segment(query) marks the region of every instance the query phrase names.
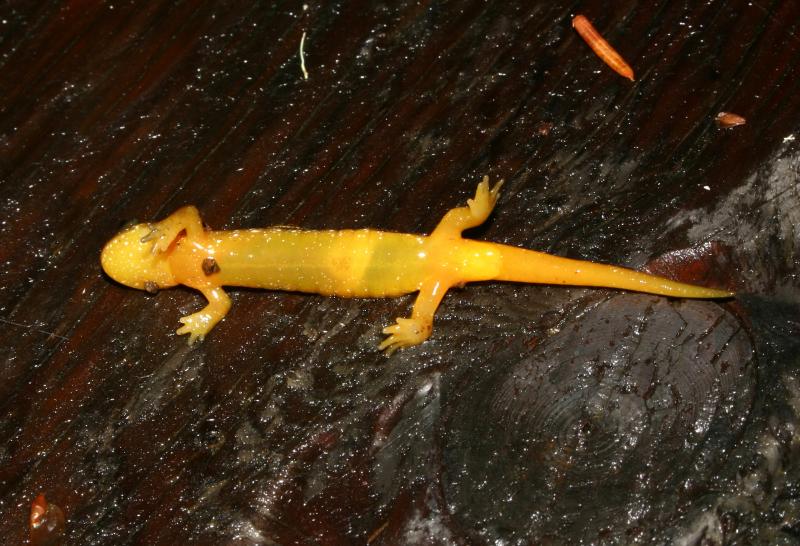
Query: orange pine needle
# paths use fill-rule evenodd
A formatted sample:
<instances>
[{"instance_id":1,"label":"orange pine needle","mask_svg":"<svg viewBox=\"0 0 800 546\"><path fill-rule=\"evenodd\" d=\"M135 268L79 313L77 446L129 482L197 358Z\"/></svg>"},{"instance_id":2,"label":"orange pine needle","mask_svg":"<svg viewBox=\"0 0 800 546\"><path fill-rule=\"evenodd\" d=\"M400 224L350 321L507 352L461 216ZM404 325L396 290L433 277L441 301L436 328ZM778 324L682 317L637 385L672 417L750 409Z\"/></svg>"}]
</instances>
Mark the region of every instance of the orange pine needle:
<instances>
[{"instance_id":1,"label":"orange pine needle","mask_svg":"<svg viewBox=\"0 0 800 546\"><path fill-rule=\"evenodd\" d=\"M746 124L746 119L738 114L722 111L724 112L719 112L715 119L715 120L719 127L724 128L729 128L738 126Z\"/></svg>"},{"instance_id":2,"label":"orange pine needle","mask_svg":"<svg viewBox=\"0 0 800 546\"><path fill-rule=\"evenodd\" d=\"M622 57L599 33L588 19L582 15L576 15L572 21L572 26L590 47L600 59L604 61L609 67L622 76L634 81L634 73L631 67Z\"/></svg>"}]
</instances>

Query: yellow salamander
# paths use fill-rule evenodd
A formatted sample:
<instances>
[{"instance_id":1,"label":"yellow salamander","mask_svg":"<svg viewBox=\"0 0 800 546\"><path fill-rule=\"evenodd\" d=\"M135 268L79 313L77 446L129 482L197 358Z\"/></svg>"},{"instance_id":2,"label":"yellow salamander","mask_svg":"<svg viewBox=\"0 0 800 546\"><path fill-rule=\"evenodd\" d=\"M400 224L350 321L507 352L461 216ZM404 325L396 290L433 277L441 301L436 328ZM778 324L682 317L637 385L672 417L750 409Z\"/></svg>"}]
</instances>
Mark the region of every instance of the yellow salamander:
<instances>
[{"instance_id":1,"label":"yellow salamander","mask_svg":"<svg viewBox=\"0 0 800 546\"><path fill-rule=\"evenodd\" d=\"M206 231L195 206L185 206L159 222L134 225L118 234L106 244L101 255L102 267L111 278L125 285L151 292L180 284L199 290L209 302L202 310L181 318L177 334L189 334L189 344L204 337L228 312L231 302L222 286L236 286L315 293L348 297L387 297L419 292L410 315L383 329L388 336L379 346L389 352L423 342L431 335L434 314L448 288L469 282L490 280L616 288L684 298L725 298L733 296L732 292L689 285L625 268L564 258L504 245L461 238L462 231L479 225L487 219L496 203L502 180L491 188L485 176L467 206L450 209L429 236L368 230L314 231L280 227L262 229Z\"/></svg>"}]
</instances>

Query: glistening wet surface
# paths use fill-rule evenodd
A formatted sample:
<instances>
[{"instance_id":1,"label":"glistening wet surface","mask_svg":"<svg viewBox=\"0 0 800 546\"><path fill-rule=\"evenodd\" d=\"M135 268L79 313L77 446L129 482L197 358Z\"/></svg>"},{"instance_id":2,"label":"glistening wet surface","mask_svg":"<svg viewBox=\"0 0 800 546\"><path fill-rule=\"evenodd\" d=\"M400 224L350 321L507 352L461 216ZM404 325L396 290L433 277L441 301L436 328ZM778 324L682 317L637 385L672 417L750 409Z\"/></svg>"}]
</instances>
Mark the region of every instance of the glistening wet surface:
<instances>
[{"instance_id":1,"label":"glistening wet surface","mask_svg":"<svg viewBox=\"0 0 800 546\"><path fill-rule=\"evenodd\" d=\"M795 544L800 541L799 382L800 98L798 3L728 2L723 3L371 2L355 0L331 3L21 2L0 4L0 537L8 544L126 545L223 544ZM436 316L431 340L388 357L377 350L383 327L408 314L414 298L343 299L232 288L233 310L203 343L190 349L175 333L180 317L198 310L203 300L189 289L161 290L156 296L117 285L99 270L99 250L124 224L156 220L191 203L214 230L278 225L320 229L379 229L427 234L450 207L463 205L483 175L506 180L495 213L469 237L655 272L678 280L737 291L733 301L689 301L598 289L482 283L449 292ZM635 69L634 82L613 73L576 34L570 22L581 12ZM720 112L735 113L747 123L724 129L716 120ZM30 525L37 505L53 528Z\"/></svg>"}]
</instances>

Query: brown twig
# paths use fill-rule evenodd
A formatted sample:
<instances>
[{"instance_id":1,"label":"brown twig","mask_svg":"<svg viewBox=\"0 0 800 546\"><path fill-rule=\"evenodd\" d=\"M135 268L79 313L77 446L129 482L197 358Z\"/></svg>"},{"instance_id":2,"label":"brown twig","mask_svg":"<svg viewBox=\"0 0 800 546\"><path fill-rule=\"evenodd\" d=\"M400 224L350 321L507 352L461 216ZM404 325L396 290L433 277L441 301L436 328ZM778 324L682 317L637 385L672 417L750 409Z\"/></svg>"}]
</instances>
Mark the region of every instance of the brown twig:
<instances>
[{"instance_id":1,"label":"brown twig","mask_svg":"<svg viewBox=\"0 0 800 546\"><path fill-rule=\"evenodd\" d=\"M588 19L582 15L576 15L572 21L572 25L578 33L591 48L599 58L605 62L609 67L622 76L634 81L634 73L631 67L622 57L599 33Z\"/></svg>"}]
</instances>

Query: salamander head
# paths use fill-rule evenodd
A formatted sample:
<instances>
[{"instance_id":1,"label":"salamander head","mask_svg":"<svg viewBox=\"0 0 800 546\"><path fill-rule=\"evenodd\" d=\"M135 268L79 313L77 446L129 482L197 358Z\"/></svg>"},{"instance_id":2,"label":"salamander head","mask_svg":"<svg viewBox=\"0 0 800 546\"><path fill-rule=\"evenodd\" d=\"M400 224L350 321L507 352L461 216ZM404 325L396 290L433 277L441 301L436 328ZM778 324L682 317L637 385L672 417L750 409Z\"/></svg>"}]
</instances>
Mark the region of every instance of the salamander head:
<instances>
[{"instance_id":1,"label":"salamander head","mask_svg":"<svg viewBox=\"0 0 800 546\"><path fill-rule=\"evenodd\" d=\"M162 288L168 288L177 284L172 273L168 260L169 252L153 252L154 242L148 238L152 235L152 228L147 224L138 224L125 229L112 238L104 247L101 254L101 264L106 273L114 280L127 286L152 292Z\"/></svg>"}]
</instances>

